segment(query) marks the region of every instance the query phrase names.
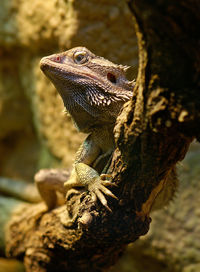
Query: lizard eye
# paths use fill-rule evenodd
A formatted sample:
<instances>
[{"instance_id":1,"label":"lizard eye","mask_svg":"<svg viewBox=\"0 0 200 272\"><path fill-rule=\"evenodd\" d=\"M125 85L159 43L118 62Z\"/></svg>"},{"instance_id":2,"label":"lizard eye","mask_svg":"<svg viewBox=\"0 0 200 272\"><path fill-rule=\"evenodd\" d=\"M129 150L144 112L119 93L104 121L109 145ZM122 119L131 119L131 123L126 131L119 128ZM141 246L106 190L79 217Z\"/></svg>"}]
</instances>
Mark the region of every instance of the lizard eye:
<instances>
[{"instance_id":1,"label":"lizard eye","mask_svg":"<svg viewBox=\"0 0 200 272\"><path fill-rule=\"evenodd\" d=\"M108 73L107 76L107 78L110 82L115 83L117 82L116 77L116 76L111 73Z\"/></svg>"},{"instance_id":2,"label":"lizard eye","mask_svg":"<svg viewBox=\"0 0 200 272\"><path fill-rule=\"evenodd\" d=\"M88 58L87 60L86 52L80 51L82 52L79 51L77 52L75 52L73 57L75 62L78 64L82 64L86 62L87 62Z\"/></svg>"}]
</instances>

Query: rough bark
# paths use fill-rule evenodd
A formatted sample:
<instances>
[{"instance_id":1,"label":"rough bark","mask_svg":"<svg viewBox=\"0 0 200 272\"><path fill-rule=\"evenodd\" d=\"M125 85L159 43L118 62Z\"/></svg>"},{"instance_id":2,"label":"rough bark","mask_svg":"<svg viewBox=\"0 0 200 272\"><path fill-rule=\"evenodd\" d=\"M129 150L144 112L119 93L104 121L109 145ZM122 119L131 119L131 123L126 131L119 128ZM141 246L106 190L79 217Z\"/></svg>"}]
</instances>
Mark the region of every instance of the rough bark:
<instances>
[{"instance_id":1,"label":"rough bark","mask_svg":"<svg viewBox=\"0 0 200 272\"><path fill-rule=\"evenodd\" d=\"M200 94L199 90L200 82L200 54L199 50L200 40L199 35L200 5L198 1L190 0L184 1L137 0L128 2L134 17L139 46L139 70L133 100L127 103L118 119L115 131L117 147L115 151L110 169L114 180L119 186L113 191L119 197L119 202L115 201L109 203L113 211L111 214L99 205L94 206L89 196L76 192L68 202L68 213L64 205L47 213L44 205L26 205L13 216L7 229L7 254L13 257L24 258L27 271L101 271L114 263L128 243L132 242L148 231L150 220L149 213L156 197L165 185L166 180L173 170L176 162L183 159L190 143L194 137L200 138ZM69 212L78 216L75 224L68 225Z\"/></svg>"}]
</instances>

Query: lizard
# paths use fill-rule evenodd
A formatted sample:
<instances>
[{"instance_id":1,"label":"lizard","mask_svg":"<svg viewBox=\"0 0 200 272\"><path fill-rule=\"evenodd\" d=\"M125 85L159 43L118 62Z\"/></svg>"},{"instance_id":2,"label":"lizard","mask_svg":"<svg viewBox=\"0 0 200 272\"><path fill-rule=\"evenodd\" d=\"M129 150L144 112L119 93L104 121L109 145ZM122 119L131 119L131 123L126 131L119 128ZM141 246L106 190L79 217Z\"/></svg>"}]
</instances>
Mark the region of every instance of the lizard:
<instances>
[{"instance_id":1,"label":"lizard","mask_svg":"<svg viewBox=\"0 0 200 272\"><path fill-rule=\"evenodd\" d=\"M68 193L74 188L81 187L86 189L91 195L94 202L98 200L110 211L105 195L118 199L106 186L115 185L107 179L109 176L107 172L112 153L115 147L113 129L115 125L116 119L124 103L132 97L135 81L128 81L125 74L128 67L115 64L101 57L97 56L84 47L77 47L64 52L41 58L40 66L45 75L50 79L57 89L63 100L65 106L67 110L71 115L78 130L89 134L85 141L81 146L76 155L74 166L71 175L67 170L51 169L41 169L35 176L35 180L39 193L49 209L56 207L55 206L64 202L58 203L56 191L60 192L67 199ZM167 205L174 195L178 184L175 169L172 170L164 183L163 189L158 195L153 203L152 210L159 209ZM15 185L16 181L0 177L0 192L32 202L36 202L40 201L39 196L34 193L33 197L27 192L26 183L23 182L19 190Z\"/></svg>"},{"instance_id":2,"label":"lizard","mask_svg":"<svg viewBox=\"0 0 200 272\"><path fill-rule=\"evenodd\" d=\"M68 176L64 174L61 179L53 183L49 182L48 175L45 179L45 173L39 172L35 177L36 184L43 199L50 210L55 206L56 190L65 194L72 188L82 187L89 192L94 202L98 201L111 212L106 199L107 196L117 199L117 197L106 187L115 185L110 181L107 171L109 162L115 147L113 130L115 125L116 119L124 103L132 98L135 81L129 81L126 77L126 71L129 67L128 66L118 65L102 57L97 56L85 47L76 47L64 52L55 54L42 58L40 62L40 67L43 72L56 88L62 99L67 112L70 114L75 125L78 131L89 134L77 152L75 158L74 167L68 180L64 179Z\"/></svg>"}]
</instances>

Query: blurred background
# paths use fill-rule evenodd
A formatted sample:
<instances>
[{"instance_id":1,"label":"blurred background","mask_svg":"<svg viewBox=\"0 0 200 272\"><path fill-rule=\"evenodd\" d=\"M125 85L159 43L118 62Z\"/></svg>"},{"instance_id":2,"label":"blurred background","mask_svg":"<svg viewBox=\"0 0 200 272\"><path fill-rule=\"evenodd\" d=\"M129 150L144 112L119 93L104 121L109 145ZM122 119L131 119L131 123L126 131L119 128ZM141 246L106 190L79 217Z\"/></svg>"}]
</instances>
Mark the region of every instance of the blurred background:
<instances>
[{"instance_id":1,"label":"blurred background","mask_svg":"<svg viewBox=\"0 0 200 272\"><path fill-rule=\"evenodd\" d=\"M39 61L44 56L70 49L76 46L85 46L97 55L103 56L114 62L132 66L132 78L136 75L138 59L137 41L134 30L134 24L129 10L125 1L115 0L36 0L32 1L18 0L0 0L0 176L23 180L32 183L35 172L41 168L60 167L69 169L72 165L75 153L85 136L77 133L69 116L63 113L63 104L55 89L48 79L43 75L39 68ZM132 245L129 246L127 252L112 270L112 272L161 272L174 272L178 271L189 272L200 272L200 211L199 184L200 170L198 166L200 155L200 149L198 144L194 144L185 161L179 166L180 188L174 201L165 209L152 214L152 221L150 233ZM13 271L23 271L21 264L15 261L9 261L2 257L0 261L0 272Z\"/></svg>"}]
</instances>

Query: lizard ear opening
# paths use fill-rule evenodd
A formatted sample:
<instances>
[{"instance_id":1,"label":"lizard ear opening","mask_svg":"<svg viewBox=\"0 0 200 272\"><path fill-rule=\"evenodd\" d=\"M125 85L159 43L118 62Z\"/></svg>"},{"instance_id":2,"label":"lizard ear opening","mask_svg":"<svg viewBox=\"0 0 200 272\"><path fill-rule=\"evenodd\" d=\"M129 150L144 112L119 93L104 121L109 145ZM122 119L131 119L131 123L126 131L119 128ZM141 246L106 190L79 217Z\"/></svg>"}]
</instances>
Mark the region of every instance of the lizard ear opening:
<instances>
[{"instance_id":1,"label":"lizard ear opening","mask_svg":"<svg viewBox=\"0 0 200 272\"><path fill-rule=\"evenodd\" d=\"M111 73L108 73L107 76L107 78L110 82L115 83L117 82L116 77L116 76Z\"/></svg>"}]
</instances>

